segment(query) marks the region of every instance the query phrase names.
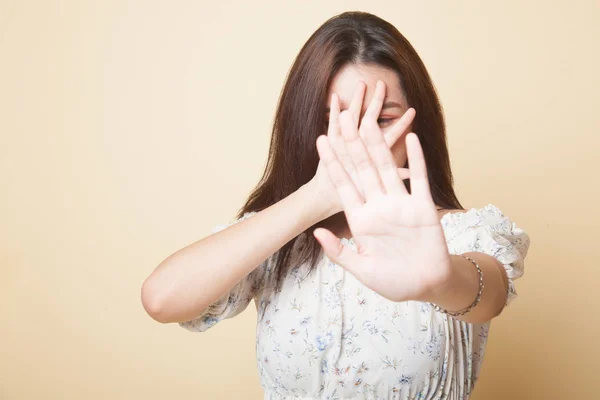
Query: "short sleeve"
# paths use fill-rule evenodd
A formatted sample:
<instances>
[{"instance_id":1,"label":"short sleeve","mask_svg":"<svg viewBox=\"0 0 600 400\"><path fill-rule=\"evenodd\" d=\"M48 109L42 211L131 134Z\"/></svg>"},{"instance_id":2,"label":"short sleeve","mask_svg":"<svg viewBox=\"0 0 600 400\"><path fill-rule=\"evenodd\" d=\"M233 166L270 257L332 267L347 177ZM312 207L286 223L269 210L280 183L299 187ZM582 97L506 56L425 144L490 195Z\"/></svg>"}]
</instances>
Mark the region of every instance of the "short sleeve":
<instances>
[{"instance_id":1,"label":"short sleeve","mask_svg":"<svg viewBox=\"0 0 600 400\"><path fill-rule=\"evenodd\" d=\"M227 293L213 303L199 316L191 320L179 322L180 326L190 331L197 332L203 332L222 320L236 316L246 309L251 300L255 297L262 286L266 266L270 259L269 258L239 282ZM212 229L213 234L256 214L256 212L246 212L243 216L232 222L227 224L219 224Z\"/></svg>"},{"instance_id":2,"label":"short sleeve","mask_svg":"<svg viewBox=\"0 0 600 400\"><path fill-rule=\"evenodd\" d=\"M451 254L460 254L468 252L482 252L494 257L503 265L508 277L508 292L506 302L507 306L517 295L514 281L524 275L524 261L530 245L529 235L520 227L503 213L499 208L491 203L481 208L474 208L462 213L450 213L443 216L441 221L446 237L449 250Z\"/></svg>"}]
</instances>

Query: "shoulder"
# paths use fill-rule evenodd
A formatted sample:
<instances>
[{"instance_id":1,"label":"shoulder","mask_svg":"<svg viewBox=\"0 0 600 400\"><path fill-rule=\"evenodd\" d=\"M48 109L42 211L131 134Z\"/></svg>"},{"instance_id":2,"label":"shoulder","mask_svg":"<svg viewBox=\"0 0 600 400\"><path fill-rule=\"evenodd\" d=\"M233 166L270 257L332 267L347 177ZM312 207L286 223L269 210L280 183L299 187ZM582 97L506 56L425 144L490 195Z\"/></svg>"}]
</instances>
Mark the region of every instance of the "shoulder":
<instances>
[{"instance_id":1,"label":"shoulder","mask_svg":"<svg viewBox=\"0 0 600 400\"><path fill-rule=\"evenodd\" d=\"M498 207L491 203L489 203L481 207L473 207L465 209L448 209L438 210L438 215L442 221L450 221L456 223L476 219L480 221L490 217L505 217L504 212Z\"/></svg>"},{"instance_id":2,"label":"shoulder","mask_svg":"<svg viewBox=\"0 0 600 400\"><path fill-rule=\"evenodd\" d=\"M473 235L477 234L481 235L502 236L513 239L519 238L519 240L528 241L528 234L522 229L497 206L491 203L489 203L482 207L474 207L467 210L458 210L447 212L442 216L440 221L448 240L465 235Z\"/></svg>"},{"instance_id":3,"label":"shoulder","mask_svg":"<svg viewBox=\"0 0 600 400\"><path fill-rule=\"evenodd\" d=\"M444 214L441 220L441 224L445 234L448 248L451 254L460 254L468 252L481 252L496 258L505 268L509 281L509 293L507 299L507 304L517 295L512 280L521 277L524 272L524 261L530 246L530 238L527 232L497 206L488 202L486 206Z\"/></svg>"},{"instance_id":4,"label":"shoulder","mask_svg":"<svg viewBox=\"0 0 600 400\"><path fill-rule=\"evenodd\" d=\"M467 210L463 209L440 209L442 210L438 210L438 216L440 219L444 217L447 214L455 214L467 212Z\"/></svg>"}]
</instances>

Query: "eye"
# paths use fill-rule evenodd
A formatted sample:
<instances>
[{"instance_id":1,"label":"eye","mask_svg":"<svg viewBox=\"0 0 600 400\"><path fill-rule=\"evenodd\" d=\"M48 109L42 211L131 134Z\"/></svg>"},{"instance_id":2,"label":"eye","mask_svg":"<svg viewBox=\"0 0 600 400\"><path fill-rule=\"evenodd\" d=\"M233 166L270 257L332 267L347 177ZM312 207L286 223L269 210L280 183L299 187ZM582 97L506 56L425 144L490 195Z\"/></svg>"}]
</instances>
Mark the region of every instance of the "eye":
<instances>
[{"instance_id":1,"label":"eye","mask_svg":"<svg viewBox=\"0 0 600 400\"><path fill-rule=\"evenodd\" d=\"M377 121L380 126L386 126L390 124L394 119L395 118L379 118Z\"/></svg>"}]
</instances>

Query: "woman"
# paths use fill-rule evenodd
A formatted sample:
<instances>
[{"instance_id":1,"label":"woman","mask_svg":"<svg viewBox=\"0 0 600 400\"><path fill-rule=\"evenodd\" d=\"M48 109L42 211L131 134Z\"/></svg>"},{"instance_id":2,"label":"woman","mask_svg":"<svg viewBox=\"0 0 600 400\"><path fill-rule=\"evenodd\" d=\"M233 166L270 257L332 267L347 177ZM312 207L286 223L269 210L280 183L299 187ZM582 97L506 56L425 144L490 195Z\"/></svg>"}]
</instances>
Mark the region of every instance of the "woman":
<instances>
[{"instance_id":1,"label":"woman","mask_svg":"<svg viewBox=\"0 0 600 400\"><path fill-rule=\"evenodd\" d=\"M183 248L162 262L142 285L143 307L159 322L177 322L187 330L202 332L224 319L240 314L254 298L258 309L256 356L266 399L363 398L426 399L467 399L479 375L490 322L516 294L512 280L521 276L530 238L493 204L464 210L454 193L441 106L428 73L413 47L391 24L369 13L348 12L329 19L308 39L291 68L276 113L268 162L263 178L232 224L218 226L210 236Z\"/></svg>"}]
</instances>

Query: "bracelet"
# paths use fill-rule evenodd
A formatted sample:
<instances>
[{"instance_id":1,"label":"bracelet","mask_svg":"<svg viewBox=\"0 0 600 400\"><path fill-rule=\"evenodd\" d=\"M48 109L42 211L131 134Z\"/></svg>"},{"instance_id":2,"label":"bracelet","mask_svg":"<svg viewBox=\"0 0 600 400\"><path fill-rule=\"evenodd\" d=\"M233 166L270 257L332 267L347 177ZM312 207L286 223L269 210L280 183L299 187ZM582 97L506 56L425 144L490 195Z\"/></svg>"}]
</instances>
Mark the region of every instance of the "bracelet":
<instances>
[{"instance_id":1,"label":"bracelet","mask_svg":"<svg viewBox=\"0 0 600 400\"><path fill-rule=\"evenodd\" d=\"M444 314L452 316L458 316L463 315L467 313L476 306L480 302L484 287L483 282L483 273L477 262L470 257L460 254L460 256L470 261L476 268L478 272L479 276L479 290L477 295L473 303L466 308L462 310L455 312L451 312L442 308L435 304L432 304L435 310Z\"/></svg>"}]
</instances>

